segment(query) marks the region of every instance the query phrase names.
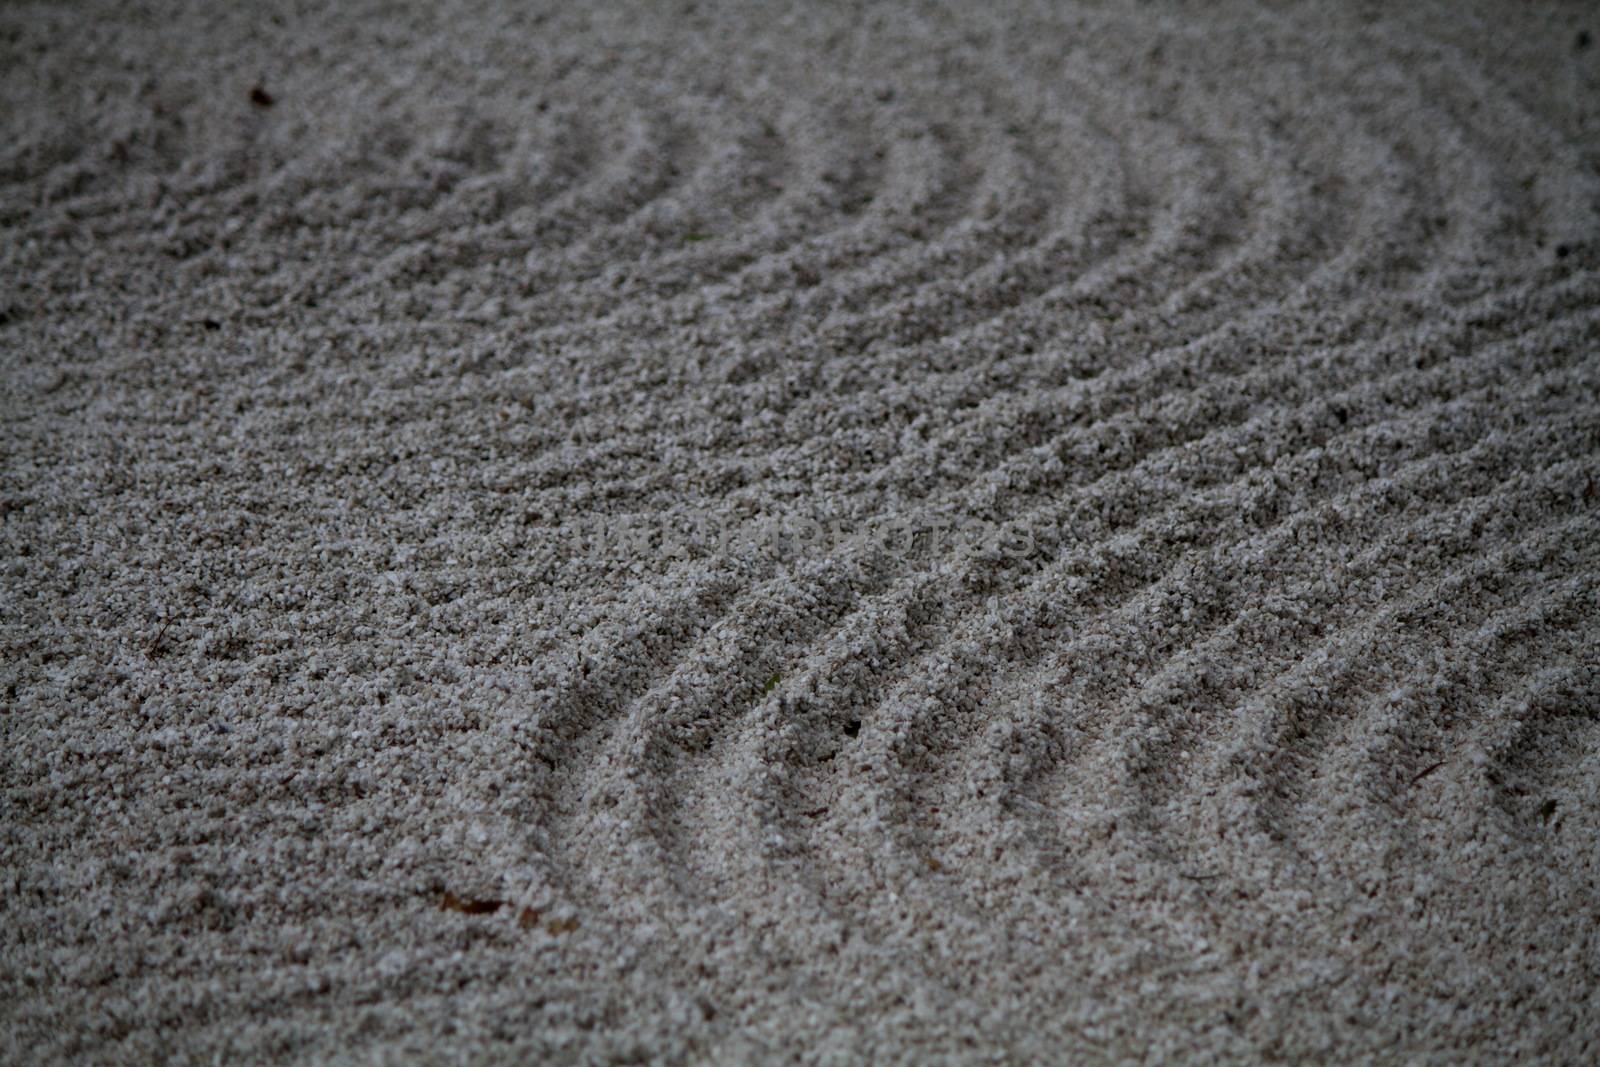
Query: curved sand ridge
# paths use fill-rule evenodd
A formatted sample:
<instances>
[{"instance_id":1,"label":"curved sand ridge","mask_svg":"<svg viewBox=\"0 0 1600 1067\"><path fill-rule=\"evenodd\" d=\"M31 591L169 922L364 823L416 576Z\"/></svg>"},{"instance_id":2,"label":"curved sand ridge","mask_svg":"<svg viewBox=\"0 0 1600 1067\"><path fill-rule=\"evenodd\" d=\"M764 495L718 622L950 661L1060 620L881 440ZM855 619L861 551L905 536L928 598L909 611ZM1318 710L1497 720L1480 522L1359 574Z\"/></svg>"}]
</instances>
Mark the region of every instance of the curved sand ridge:
<instances>
[{"instance_id":1,"label":"curved sand ridge","mask_svg":"<svg viewBox=\"0 0 1600 1067\"><path fill-rule=\"evenodd\" d=\"M1404 13L1232 6L1179 17L1136 5L875 6L838 12L699 2L520 14L472 3L306 13L186 9L78 20L24 6L3 16L8 137L0 153L5 504L2 981L8 1061L285 1058L907 1061L1339 1058L1592 1061L1600 1047L1600 205L1596 25L1583 5L1424 5ZM935 535L942 528L1006 533L1002 545Z\"/></svg>"}]
</instances>

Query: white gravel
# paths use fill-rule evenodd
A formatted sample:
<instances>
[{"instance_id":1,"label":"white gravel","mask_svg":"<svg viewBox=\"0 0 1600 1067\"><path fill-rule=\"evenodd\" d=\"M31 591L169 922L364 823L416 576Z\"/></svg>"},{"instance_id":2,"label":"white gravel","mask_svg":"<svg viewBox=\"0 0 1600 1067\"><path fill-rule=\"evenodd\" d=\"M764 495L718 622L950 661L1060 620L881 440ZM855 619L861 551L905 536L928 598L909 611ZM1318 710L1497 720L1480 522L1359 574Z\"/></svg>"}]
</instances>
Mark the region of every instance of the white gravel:
<instances>
[{"instance_id":1,"label":"white gravel","mask_svg":"<svg viewBox=\"0 0 1600 1067\"><path fill-rule=\"evenodd\" d=\"M1587 3L814 5L709 3L7 4L0 13L0 1054L6 1063L1219 1062L1595 1063L1600 1053L1600 161L1600 19Z\"/></svg>"}]
</instances>

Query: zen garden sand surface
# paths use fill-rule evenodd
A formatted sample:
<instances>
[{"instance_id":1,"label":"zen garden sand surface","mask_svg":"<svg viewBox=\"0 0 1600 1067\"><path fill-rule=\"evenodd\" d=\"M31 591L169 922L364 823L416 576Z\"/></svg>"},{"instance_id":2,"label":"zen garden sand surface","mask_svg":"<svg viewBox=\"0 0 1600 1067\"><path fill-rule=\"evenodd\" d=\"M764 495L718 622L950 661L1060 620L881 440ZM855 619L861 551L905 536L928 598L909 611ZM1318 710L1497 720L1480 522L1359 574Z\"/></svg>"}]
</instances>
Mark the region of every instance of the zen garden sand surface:
<instances>
[{"instance_id":1,"label":"zen garden sand surface","mask_svg":"<svg viewBox=\"0 0 1600 1067\"><path fill-rule=\"evenodd\" d=\"M1594 1064L1600 1053L1600 227L1600 15L1589 3L500 3L14 3L0 11L0 1060L12 1064L1313 1062Z\"/></svg>"}]
</instances>

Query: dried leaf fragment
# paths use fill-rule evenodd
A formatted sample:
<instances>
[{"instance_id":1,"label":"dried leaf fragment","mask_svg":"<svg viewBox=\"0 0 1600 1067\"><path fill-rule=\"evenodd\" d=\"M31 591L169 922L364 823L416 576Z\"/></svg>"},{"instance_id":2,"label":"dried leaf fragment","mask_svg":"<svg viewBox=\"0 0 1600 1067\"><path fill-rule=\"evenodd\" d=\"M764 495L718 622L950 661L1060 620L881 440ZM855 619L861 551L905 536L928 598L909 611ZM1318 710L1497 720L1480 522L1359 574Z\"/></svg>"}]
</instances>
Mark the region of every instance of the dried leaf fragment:
<instances>
[{"instance_id":1,"label":"dried leaf fragment","mask_svg":"<svg viewBox=\"0 0 1600 1067\"><path fill-rule=\"evenodd\" d=\"M441 910L454 911L470 915L492 914L504 906L505 902L501 900L462 898L449 891L445 891L441 897L440 906Z\"/></svg>"}]
</instances>

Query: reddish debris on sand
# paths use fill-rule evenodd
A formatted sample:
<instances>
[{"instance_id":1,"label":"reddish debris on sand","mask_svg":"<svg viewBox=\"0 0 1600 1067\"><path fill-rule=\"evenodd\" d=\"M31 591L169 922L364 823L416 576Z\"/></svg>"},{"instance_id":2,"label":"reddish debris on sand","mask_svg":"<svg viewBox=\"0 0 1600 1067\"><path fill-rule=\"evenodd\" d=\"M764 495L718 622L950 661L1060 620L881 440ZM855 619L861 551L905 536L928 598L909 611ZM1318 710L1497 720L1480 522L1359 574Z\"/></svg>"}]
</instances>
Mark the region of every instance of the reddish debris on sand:
<instances>
[{"instance_id":1,"label":"reddish debris on sand","mask_svg":"<svg viewBox=\"0 0 1600 1067\"><path fill-rule=\"evenodd\" d=\"M455 911L470 915L492 914L504 906L504 901L489 899L479 899L461 898L446 890L441 899L440 906L441 910Z\"/></svg>"}]
</instances>

